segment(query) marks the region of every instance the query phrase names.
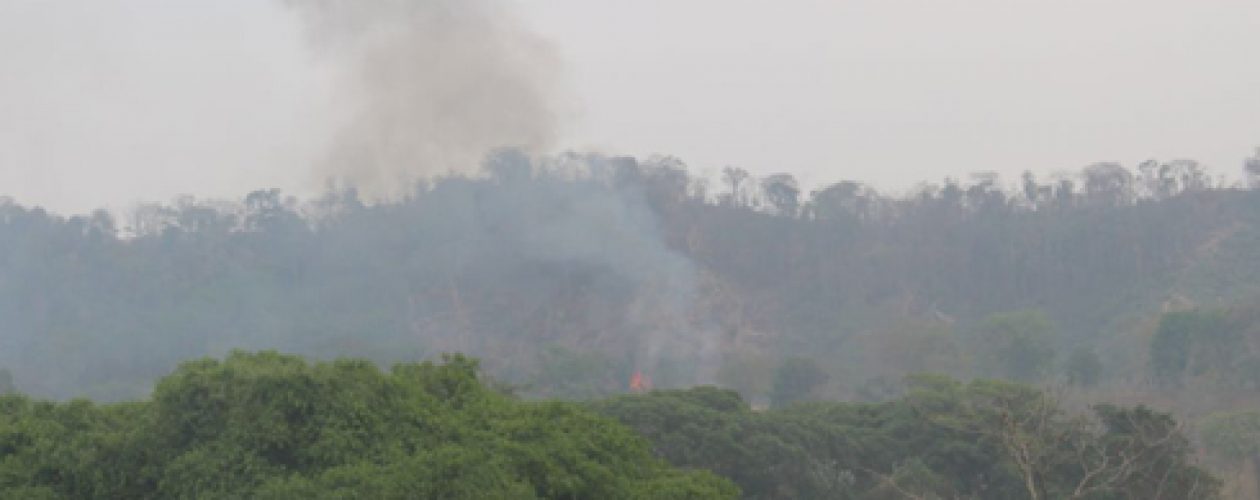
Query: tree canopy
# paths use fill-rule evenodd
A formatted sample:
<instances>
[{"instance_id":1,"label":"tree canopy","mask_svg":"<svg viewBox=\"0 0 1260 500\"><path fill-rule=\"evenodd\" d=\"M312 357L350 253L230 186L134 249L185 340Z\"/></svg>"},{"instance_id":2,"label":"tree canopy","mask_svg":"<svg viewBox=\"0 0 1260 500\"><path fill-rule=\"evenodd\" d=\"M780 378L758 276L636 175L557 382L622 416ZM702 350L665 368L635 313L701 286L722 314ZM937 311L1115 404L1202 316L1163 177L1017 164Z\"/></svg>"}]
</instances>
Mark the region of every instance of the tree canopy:
<instances>
[{"instance_id":1,"label":"tree canopy","mask_svg":"<svg viewBox=\"0 0 1260 500\"><path fill-rule=\"evenodd\" d=\"M1066 411L1050 393L1019 384L982 380L964 384L942 376L914 376L907 380L905 397L882 403L804 403L770 411L753 411L733 392L706 387L618 397L592 404L598 411L616 418L650 438L655 452L678 466L709 469L734 480L743 490L745 498L860 499L905 498L1056 499L1215 498L1221 484L1195 463L1190 443L1171 416L1143 407L1095 406L1088 418Z\"/></svg>"},{"instance_id":2,"label":"tree canopy","mask_svg":"<svg viewBox=\"0 0 1260 500\"><path fill-rule=\"evenodd\" d=\"M9 498L551 498L561 499L734 498L738 489L708 472L676 470L652 457L647 443L627 428L572 403L526 403L489 389L478 380L476 361L460 356L447 357L443 363L400 364L385 372L362 360L310 363L296 357L267 352L253 354L238 352L221 361L210 359L188 362L160 381L150 401L102 405L81 401L50 404L18 395L0 396L0 490Z\"/></svg>"}]
</instances>

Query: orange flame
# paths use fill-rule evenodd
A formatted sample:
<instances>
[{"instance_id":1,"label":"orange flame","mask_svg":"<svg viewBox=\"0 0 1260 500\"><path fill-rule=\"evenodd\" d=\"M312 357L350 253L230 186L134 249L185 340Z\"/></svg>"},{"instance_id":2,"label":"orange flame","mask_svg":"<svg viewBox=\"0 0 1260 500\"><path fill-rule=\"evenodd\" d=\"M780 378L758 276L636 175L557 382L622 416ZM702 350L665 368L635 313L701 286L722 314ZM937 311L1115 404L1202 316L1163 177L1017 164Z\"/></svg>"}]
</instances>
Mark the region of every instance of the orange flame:
<instances>
[{"instance_id":1,"label":"orange flame","mask_svg":"<svg viewBox=\"0 0 1260 500\"><path fill-rule=\"evenodd\" d=\"M632 392L645 392L651 390L651 383L650 378L646 377L641 371L637 371L630 377L629 387Z\"/></svg>"}]
</instances>

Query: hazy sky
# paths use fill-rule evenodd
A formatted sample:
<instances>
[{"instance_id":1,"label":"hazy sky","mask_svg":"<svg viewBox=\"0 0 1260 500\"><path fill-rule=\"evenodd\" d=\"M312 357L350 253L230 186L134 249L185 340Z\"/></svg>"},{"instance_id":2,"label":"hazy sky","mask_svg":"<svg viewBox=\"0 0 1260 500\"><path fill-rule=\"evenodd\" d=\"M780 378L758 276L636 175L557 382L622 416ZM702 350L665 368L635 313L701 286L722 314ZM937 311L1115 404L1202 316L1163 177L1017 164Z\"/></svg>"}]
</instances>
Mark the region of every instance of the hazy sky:
<instances>
[{"instance_id":1,"label":"hazy sky","mask_svg":"<svg viewBox=\"0 0 1260 500\"><path fill-rule=\"evenodd\" d=\"M1260 140L1260 2L1196 0L783 0L515 0L515 11L533 30L551 41L563 64L561 124L556 147L636 154L663 153L679 156L700 172L734 164L761 173L792 171L811 184L851 177L889 190L978 170L1050 172L1098 162L1194 157L1231 176ZM257 0L176 1L172 0L0 0L0 193L63 210L82 211L105 203L116 207L139 199L167 200L177 193L234 197L251 188L273 185L296 191L320 185L309 166L319 159L332 132L327 110L337 101L322 64L306 47L294 15L276 3Z\"/></svg>"}]
</instances>

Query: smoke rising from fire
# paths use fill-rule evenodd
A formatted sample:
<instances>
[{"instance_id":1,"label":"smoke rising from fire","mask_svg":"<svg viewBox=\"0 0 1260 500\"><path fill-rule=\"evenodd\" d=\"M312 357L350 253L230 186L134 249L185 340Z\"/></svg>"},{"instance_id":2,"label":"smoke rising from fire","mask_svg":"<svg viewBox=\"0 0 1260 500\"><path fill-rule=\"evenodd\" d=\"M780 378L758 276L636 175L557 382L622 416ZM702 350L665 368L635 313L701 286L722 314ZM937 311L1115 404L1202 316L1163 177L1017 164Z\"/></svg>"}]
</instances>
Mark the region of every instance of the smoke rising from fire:
<instances>
[{"instance_id":1,"label":"smoke rising from fire","mask_svg":"<svg viewBox=\"0 0 1260 500\"><path fill-rule=\"evenodd\" d=\"M547 148L555 137L560 118L559 61L549 43L525 29L506 3L498 0L384 0L367 2L336 0L284 0L302 20L308 43L321 62L330 65L335 77L334 107L340 127L326 159L316 169L316 178L354 185L371 198L388 198L407 193L416 181L439 174L475 172L484 154L496 148L512 147L534 152Z\"/></svg>"},{"instance_id":2,"label":"smoke rising from fire","mask_svg":"<svg viewBox=\"0 0 1260 500\"><path fill-rule=\"evenodd\" d=\"M615 276L632 291L627 296L586 282L586 293L617 303L618 312L589 323L577 320L566 325L576 331L591 327L590 334L569 347L600 350L616 359L625 359L644 375L670 386L713 382L719 360L717 333L700 297L700 275L693 260L667 243L659 219L645 191L648 178L665 167L657 161L589 154L567 154L534 161L514 151L492 155L486 166L495 182L445 202L443 211L460 221L425 237L435 244L449 245L456 249L442 268L470 274L512 263L523 268L545 267L559 274L583 270L599 270L595 275ZM560 275L536 278L526 296L535 297L564 279ZM509 317L531 307L509 299L510 307L476 312L494 317ZM473 344L448 343L446 347L484 357L493 365L495 355ZM458 329L443 325L423 336L441 336ZM674 367L674 376L654 373L663 363ZM508 289L510 278L504 277L498 286ZM599 316L598 312L586 311L573 314Z\"/></svg>"},{"instance_id":3,"label":"smoke rising from fire","mask_svg":"<svg viewBox=\"0 0 1260 500\"><path fill-rule=\"evenodd\" d=\"M302 21L310 48L333 69L340 128L328 156L314 171L318 180L353 186L371 199L394 199L412 193L418 183L444 174L478 175L484 158L490 165L526 173L536 169L529 158L549 148L564 116L560 62L549 43L529 32L505 2L498 0L386 0L371 2L332 0L284 0ZM709 381L715 362L712 335L698 333L693 316L697 281L693 262L666 245L651 210L633 189L614 188L610 182L579 182L555 185L547 194L505 185L497 195L470 200L463 231L438 240L461 241L473 234L494 233L493 240L515 235L494 246L509 253L482 260L488 263L522 256L534 261L603 267L633 283L637 291L617 329L627 334L620 346L631 351L637 369L653 369L665 357L692 359L693 378ZM618 168L617 161L598 155L573 155L542 160L556 168L565 163L580 175L609 179ZM526 154L491 155L507 147ZM475 346L455 344L457 348L480 354ZM486 216L499 213L505 220Z\"/></svg>"}]
</instances>

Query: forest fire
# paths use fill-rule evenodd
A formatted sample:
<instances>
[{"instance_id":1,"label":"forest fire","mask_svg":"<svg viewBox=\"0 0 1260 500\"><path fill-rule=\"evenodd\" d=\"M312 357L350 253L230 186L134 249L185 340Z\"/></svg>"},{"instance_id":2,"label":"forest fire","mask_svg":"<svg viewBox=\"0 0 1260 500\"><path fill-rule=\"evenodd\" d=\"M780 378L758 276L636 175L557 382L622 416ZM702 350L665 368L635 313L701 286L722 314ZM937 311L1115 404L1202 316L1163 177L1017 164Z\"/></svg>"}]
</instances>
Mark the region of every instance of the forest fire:
<instances>
[{"instance_id":1,"label":"forest fire","mask_svg":"<svg viewBox=\"0 0 1260 500\"><path fill-rule=\"evenodd\" d=\"M631 392L642 393L647 392L651 390L651 381L650 377L646 376L640 371L635 371L631 377L629 383L629 388Z\"/></svg>"}]
</instances>

